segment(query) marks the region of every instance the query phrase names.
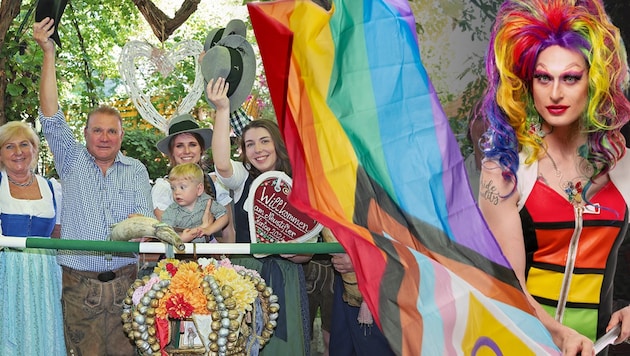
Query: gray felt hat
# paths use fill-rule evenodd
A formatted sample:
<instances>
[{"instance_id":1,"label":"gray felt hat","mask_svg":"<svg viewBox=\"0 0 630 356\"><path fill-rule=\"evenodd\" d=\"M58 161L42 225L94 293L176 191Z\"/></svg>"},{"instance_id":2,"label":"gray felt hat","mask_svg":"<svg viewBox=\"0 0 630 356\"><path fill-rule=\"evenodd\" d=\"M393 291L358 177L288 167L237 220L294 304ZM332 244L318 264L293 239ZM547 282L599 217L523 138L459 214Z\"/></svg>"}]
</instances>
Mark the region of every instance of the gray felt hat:
<instances>
[{"instance_id":1,"label":"gray felt hat","mask_svg":"<svg viewBox=\"0 0 630 356\"><path fill-rule=\"evenodd\" d=\"M228 35L220 40L206 52L202 59L201 68L205 81L204 94L206 91L208 82L219 77L224 77L229 84L228 95L230 102L230 112L237 110L249 96L255 79L256 69L256 62L254 52L252 46L243 36L237 35ZM211 107L215 106L208 100Z\"/></svg>"},{"instance_id":2,"label":"gray felt hat","mask_svg":"<svg viewBox=\"0 0 630 356\"><path fill-rule=\"evenodd\" d=\"M247 28L245 23L239 19L231 19L225 28L215 28L210 31L207 36L205 42L204 47L204 51L208 51L212 47L221 39L230 35L239 35L246 38L246 32Z\"/></svg>"},{"instance_id":3,"label":"gray felt hat","mask_svg":"<svg viewBox=\"0 0 630 356\"><path fill-rule=\"evenodd\" d=\"M210 147L212 138L213 132L210 128L200 128L197 122L193 116L189 114L184 114L175 117L170 120L168 126L168 135L159 141L156 145L159 151L166 155L170 155L169 149L169 145L172 139L177 135L183 133L197 133L204 139L204 151Z\"/></svg>"}]
</instances>

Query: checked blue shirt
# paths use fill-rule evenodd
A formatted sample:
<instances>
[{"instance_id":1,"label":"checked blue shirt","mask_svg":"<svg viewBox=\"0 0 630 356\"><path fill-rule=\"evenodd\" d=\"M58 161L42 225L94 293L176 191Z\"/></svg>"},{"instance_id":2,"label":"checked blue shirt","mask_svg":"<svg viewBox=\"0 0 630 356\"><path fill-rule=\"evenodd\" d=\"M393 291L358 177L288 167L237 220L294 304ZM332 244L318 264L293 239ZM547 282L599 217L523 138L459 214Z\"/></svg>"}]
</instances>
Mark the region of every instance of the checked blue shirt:
<instances>
[{"instance_id":1,"label":"checked blue shirt","mask_svg":"<svg viewBox=\"0 0 630 356\"><path fill-rule=\"evenodd\" d=\"M149 177L145 166L136 159L125 156L119 152L114 163L104 175L85 146L77 142L65 120L63 113L60 109L53 117L44 117L40 110L39 117L44 135L53 154L55 166L60 178L63 195L61 211L61 238L80 240L107 240L112 225L127 218L129 214L135 213L153 217ZM110 261L103 252L89 251L60 250L57 257L59 264L76 270L100 272L116 269L137 262L137 254L114 254Z\"/></svg>"}]
</instances>

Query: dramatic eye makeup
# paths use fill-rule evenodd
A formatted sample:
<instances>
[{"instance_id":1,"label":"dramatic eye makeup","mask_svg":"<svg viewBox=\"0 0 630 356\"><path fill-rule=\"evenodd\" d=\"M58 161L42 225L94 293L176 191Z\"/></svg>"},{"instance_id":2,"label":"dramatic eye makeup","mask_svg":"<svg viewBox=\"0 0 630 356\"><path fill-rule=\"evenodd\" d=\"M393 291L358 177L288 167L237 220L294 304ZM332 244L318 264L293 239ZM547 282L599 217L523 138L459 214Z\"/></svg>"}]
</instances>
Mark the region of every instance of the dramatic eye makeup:
<instances>
[{"instance_id":1,"label":"dramatic eye makeup","mask_svg":"<svg viewBox=\"0 0 630 356\"><path fill-rule=\"evenodd\" d=\"M572 84L578 82L582 79L584 72L582 71L573 71L565 73L560 75L560 80L567 83ZM553 81L554 78L546 72L542 71L536 71L533 76L534 79L542 83L547 83Z\"/></svg>"},{"instance_id":2,"label":"dramatic eye makeup","mask_svg":"<svg viewBox=\"0 0 630 356\"><path fill-rule=\"evenodd\" d=\"M552 80L551 76L547 73L542 71L536 71L533 76L534 79L540 82L546 83Z\"/></svg>"},{"instance_id":3,"label":"dramatic eye makeup","mask_svg":"<svg viewBox=\"0 0 630 356\"><path fill-rule=\"evenodd\" d=\"M562 80L568 83L575 83L581 80L583 76L583 71L579 71L581 72L572 72L566 73L562 75Z\"/></svg>"}]
</instances>

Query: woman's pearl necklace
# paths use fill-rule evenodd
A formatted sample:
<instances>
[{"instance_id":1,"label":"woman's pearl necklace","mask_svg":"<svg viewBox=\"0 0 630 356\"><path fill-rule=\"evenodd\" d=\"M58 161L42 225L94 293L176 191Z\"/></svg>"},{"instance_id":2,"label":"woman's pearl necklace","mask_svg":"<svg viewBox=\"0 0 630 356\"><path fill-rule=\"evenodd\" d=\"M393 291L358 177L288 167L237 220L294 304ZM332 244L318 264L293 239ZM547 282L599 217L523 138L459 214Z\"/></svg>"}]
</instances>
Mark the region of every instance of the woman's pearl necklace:
<instances>
[{"instance_id":1,"label":"woman's pearl necklace","mask_svg":"<svg viewBox=\"0 0 630 356\"><path fill-rule=\"evenodd\" d=\"M21 183L14 181L7 173L7 177L9 181L9 182L17 186L22 187L27 187L31 185L34 181L34 174L32 174L31 173L30 178L27 182L23 183Z\"/></svg>"}]
</instances>

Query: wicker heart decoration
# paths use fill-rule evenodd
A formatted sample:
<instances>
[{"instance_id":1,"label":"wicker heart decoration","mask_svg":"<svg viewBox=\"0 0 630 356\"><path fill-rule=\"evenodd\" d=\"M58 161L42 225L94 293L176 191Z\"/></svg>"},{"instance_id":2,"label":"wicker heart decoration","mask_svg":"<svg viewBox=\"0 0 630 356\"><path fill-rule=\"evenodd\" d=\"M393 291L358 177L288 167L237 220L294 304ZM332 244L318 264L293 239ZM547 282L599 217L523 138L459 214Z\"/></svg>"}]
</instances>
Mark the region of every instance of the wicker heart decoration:
<instances>
[{"instance_id":1,"label":"wicker heart decoration","mask_svg":"<svg viewBox=\"0 0 630 356\"><path fill-rule=\"evenodd\" d=\"M165 77L171 73L177 63L192 56L195 64L195 79L190 91L180 103L172 117L185 113L189 113L202 95L204 87L204 81L198 58L203 49L202 43L192 40L178 42L173 49L169 51L157 48L148 43L140 41L130 41L123 47L118 64L122 79L135 106L142 118L163 132L167 133L168 121L156 109L141 84L143 80L139 72L140 67L138 63L144 60L142 68L150 70L154 73L158 72Z\"/></svg>"}]
</instances>

